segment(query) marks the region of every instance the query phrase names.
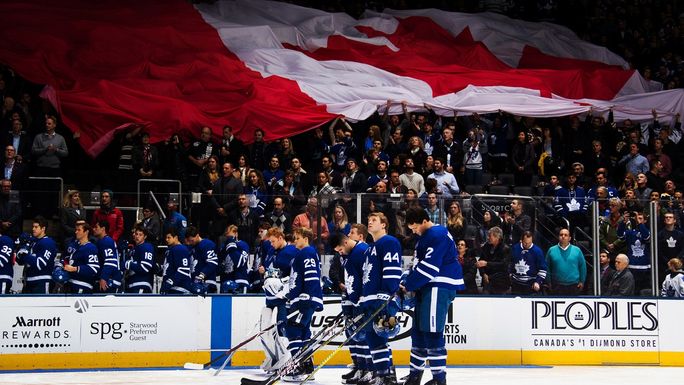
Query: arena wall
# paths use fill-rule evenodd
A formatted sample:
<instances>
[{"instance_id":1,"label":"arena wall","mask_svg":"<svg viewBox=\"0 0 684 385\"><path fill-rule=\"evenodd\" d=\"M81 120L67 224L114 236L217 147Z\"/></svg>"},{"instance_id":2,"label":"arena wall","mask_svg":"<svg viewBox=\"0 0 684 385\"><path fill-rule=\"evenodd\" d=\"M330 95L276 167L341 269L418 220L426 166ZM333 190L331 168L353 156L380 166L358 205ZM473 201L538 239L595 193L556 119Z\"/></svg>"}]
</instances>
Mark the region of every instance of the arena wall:
<instances>
[{"instance_id":1,"label":"arena wall","mask_svg":"<svg viewBox=\"0 0 684 385\"><path fill-rule=\"evenodd\" d=\"M0 296L0 354L0 370L154 367L181 367L186 362L204 363L256 332L263 301L263 296L174 297L170 296L54 296ZM542 297L464 297L457 297L449 313L445 334L448 352L448 363L454 365L641 365L684 366L684 341L681 337L681 321L684 317L684 301L664 299L564 298ZM409 311L398 315L403 330L391 344L396 364L407 364L413 313ZM264 357L259 342L255 341L248 344L233 357L233 366L258 366ZM313 332L330 323L340 311L339 297L327 297L324 311L316 314L312 323ZM335 350L344 339L340 336L314 357L318 363ZM328 363L347 364L350 358L345 348Z\"/></svg>"}]
</instances>

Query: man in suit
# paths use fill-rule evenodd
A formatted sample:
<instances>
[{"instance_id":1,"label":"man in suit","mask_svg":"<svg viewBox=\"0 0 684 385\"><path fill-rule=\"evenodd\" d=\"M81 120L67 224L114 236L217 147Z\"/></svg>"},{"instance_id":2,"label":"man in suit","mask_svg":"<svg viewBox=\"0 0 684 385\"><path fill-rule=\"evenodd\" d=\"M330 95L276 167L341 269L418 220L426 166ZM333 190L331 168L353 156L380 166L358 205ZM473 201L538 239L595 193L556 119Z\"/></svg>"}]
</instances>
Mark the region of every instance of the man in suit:
<instances>
[{"instance_id":1,"label":"man in suit","mask_svg":"<svg viewBox=\"0 0 684 385\"><path fill-rule=\"evenodd\" d=\"M27 177L28 177L26 165L22 162L16 152L15 148L11 145L5 146L4 166L5 164L3 178L10 180L15 190L21 190Z\"/></svg>"}]
</instances>

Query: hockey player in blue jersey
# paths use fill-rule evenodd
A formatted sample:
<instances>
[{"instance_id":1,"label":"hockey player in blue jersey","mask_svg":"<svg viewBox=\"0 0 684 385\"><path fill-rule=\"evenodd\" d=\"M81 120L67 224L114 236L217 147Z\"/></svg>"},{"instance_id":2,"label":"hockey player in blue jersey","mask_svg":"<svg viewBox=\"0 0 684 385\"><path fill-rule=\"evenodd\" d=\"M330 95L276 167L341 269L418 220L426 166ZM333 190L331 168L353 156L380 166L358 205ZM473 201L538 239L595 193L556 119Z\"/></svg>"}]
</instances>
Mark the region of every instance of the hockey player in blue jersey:
<instances>
[{"instance_id":1,"label":"hockey player in blue jersey","mask_svg":"<svg viewBox=\"0 0 684 385\"><path fill-rule=\"evenodd\" d=\"M178 234L176 228L170 228L166 230L165 239L168 248L165 254L164 271L160 293L165 294L190 294L189 288L192 281L191 275L192 261L188 247L180 243Z\"/></svg>"},{"instance_id":2,"label":"hockey player in blue jersey","mask_svg":"<svg viewBox=\"0 0 684 385\"><path fill-rule=\"evenodd\" d=\"M366 258L362 267L362 291L359 304L366 316L370 317L380 308L379 313L366 329L366 340L372 356L373 385L388 385L397 383L395 371L393 366L392 355L387 336L377 332L374 324L387 328L395 328L396 321L386 305L398 290L402 271L401 265L402 249L399 241L394 237L386 233L390 222L383 213L377 212L368 215L368 231L373 238L374 242L366 251Z\"/></svg>"},{"instance_id":3,"label":"hockey player in blue jersey","mask_svg":"<svg viewBox=\"0 0 684 385\"><path fill-rule=\"evenodd\" d=\"M222 281L231 280L237 284L238 288L236 291L239 293L246 293L249 284L248 277L248 273L249 245L245 242L238 239L238 227L234 225L230 225L227 229L226 234L227 238L221 251L221 256L224 262L224 267L225 277L222 277Z\"/></svg>"},{"instance_id":4,"label":"hockey player in blue jersey","mask_svg":"<svg viewBox=\"0 0 684 385\"><path fill-rule=\"evenodd\" d=\"M292 317L288 319L286 334L289 341L288 349L293 356L305 345L309 342L311 335L310 326L314 312L323 310L321 282L320 259L315 249L310 244L313 239L313 234L311 230L304 228L294 229L294 245L299 250L292 262L290 277L288 282L289 290L287 294L288 302L287 306ZM307 375L312 373L314 368L311 357L292 373L282 378L287 381L302 381Z\"/></svg>"},{"instance_id":5,"label":"hockey player in blue jersey","mask_svg":"<svg viewBox=\"0 0 684 385\"><path fill-rule=\"evenodd\" d=\"M200 236L199 231L196 226L191 226L186 229L185 238L185 243L191 250L191 255L193 263L192 272L192 279L196 282L207 285L207 293L216 293L218 288L216 278L218 267L218 257L216 251L216 244L212 241L208 239L204 239Z\"/></svg>"},{"instance_id":6,"label":"hockey player in blue jersey","mask_svg":"<svg viewBox=\"0 0 684 385\"><path fill-rule=\"evenodd\" d=\"M12 239L6 235L0 234L0 294L9 294L12 285L13 277L13 251L14 243Z\"/></svg>"},{"instance_id":7,"label":"hockey player in blue jersey","mask_svg":"<svg viewBox=\"0 0 684 385\"><path fill-rule=\"evenodd\" d=\"M410 374L405 378L404 385L420 385L425 362L429 361L433 378L425 385L446 385L446 360L447 352L445 346L444 329L448 310L458 290L465 289L462 272L453 238L445 227L431 223L427 214L422 208L410 208L406 214L406 223L410 230L418 236L412 269L401 286L401 290L404 294L414 292L416 301L414 323L412 329L412 344L410 358Z\"/></svg>"},{"instance_id":8,"label":"hockey player in blue jersey","mask_svg":"<svg viewBox=\"0 0 684 385\"><path fill-rule=\"evenodd\" d=\"M64 270L70 273L69 286L69 291L73 293L82 294L92 294L95 282L100 270L98 258L97 247L91 243L89 239L91 228L89 224L85 223L77 223L75 226L75 238L77 242L76 249L64 266Z\"/></svg>"},{"instance_id":9,"label":"hockey player in blue jersey","mask_svg":"<svg viewBox=\"0 0 684 385\"><path fill-rule=\"evenodd\" d=\"M273 324L274 311L278 327L272 332L266 333L261 336L261 341L266 357L261 365L262 369L268 372L275 370L282 366L291 356L287 349L288 343L286 334L287 312L286 306L287 300L287 294L289 290L288 281L292 262L299 251L294 245L288 243L282 230L276 226L267 230L265 242L269 242L269 249L262 258L260 268L264 269L265 278L263 288L266 297L265 306L262 310L260 320L261 330Z\"/></svg>"},{"instance_id":10,"label":"hockey player in blue jersey","mask_svg":"<svg viewBox=\"0 0 684 385\"><path fill-rule=\"evenodd\" d=\"M122 274L118 250L115 242L108 234L109 226L109 222L104 220L96 223L93 228L93 234L97 240L97 246L100 269L99 279L96 283L99 287L99 291L103 293L116 293L121 291L123 274Z\"/></svg>"},{"instance_id":11,"label":"hockey player in blue jersey","mask_svg":"<svg viewBox=\"0 0 684 385\"><path fill-rule=\"evenodd\" d=\"M539 294L546 278L547 267L545 254L539 247L533 243L533 234L529 231L525 231L522 236L519 242L513 245L512 250L512 262L510 266L512 294L522 295Z\"/></svg>"},{"instance_id":12,"label":"hockey player in blue jersey","mask_svg":"<svg viewBox=\"0 0 684 385\"><path fill-rule=\"evenodd\" d=\"M337 253L343 256L344 280L344 291L342 295L342 311L349 322L361 312L359 301L362 292L363 266L366 259L365 254L369 246L365 241L367 234L367 227L362 224L352 224L349 236L342 233L335 233L331 238L331 245ZM348 344L353 365L352 370L342 376L343 383L350 384L369 382L372 378L372 361L369 349L364 338L356 338ZM348 337L353 332L349 327L346 331Z\"/></svg>"},{"instance_id":13,"label":"hockey player in blue jersey","mask_svg":"<svg viewBox=\"0 0 684 385\"><path fill-rule=\"evenodd\" d=\"M619 223L616 233L619 239L625 241L627 248L627 254L629 258L629 266L635 281L635 294L640 296L642 290L650 290L651 286L651 258L650 247L651 235L650 230L646 223L645 215L641 212L637 212L633 213L636 223L633 229L629 229L627 225L630 221L629 217L630 213L626 212L624 220Z\"/></svg>"},{"instance_id":14,"label":"hockey player in blue jersey","mask_svg":"<svg viewBox=\"0 0 684 385\"><path fill-rule=\"evenodd\" d=\"M155 263L154 258L154 246L146 241L147 237L147 230L137 225L133 233L133 238L135 245L131 255L130 259L125 262L126 275L126 293L151 293L153 280Z\"/></svg>"},{"instance_id":15,"label":"hockey player in blue jersey","mask_svg":"<svg viewBox=\"0 0 684 385\"><path fill-rule=\"evenodd\" d=\"M30 248L25 252L21 250L17 253L17 262L26 266L26 283L23 290L24 293L39 294L48 294L50 291L50 285L52 278L51 274L54 267L54 260L57 253L57 247L55 241L46 235L48 223L46 219L39 216L34 219L32 226L32 239Z\"/></svg>"}]
</instances>

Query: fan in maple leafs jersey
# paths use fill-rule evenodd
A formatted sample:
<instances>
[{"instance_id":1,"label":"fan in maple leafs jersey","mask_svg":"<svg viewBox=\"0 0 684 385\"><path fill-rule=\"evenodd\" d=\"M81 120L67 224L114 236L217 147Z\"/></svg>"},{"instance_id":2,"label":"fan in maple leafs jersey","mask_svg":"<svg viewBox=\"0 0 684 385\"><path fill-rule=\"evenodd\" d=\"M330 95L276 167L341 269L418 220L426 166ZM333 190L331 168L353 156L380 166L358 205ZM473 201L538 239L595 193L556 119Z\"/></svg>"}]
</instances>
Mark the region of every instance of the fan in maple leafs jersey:
<instances>
[{"instance_id":1,"label":"fan in maple leafs jersey","mask_svg":"<svg viewBox=\"0 0 684 385\"><path fill-rule=\"evenodd\" d=\"M625 221L621 221L617 230L617 236L625 241L627 245L627 254L629 258L629 269L631 270L635 280L635 293L639 294L641 290L650 289L651 258L649 245L651 236L649 227L647 226L645 217L643 213L637 211L636 218L636 228L632 229L627 228Z\"/></svg>"},{"instance_id":2,"label":"fan in maple leafs jersey","mask_svg":"<svg viewBox=\"0 0 684 385\"><path fill-rule=\"evenodd\" d=\"M511 285L513 294L530 294L539 292L545 280L547 267L545 256L541 248L533 243L533 237L530 231L523 232L522 240L512 246L512 263L510 268L511 276Z\"/></svg>"}]
</instances>

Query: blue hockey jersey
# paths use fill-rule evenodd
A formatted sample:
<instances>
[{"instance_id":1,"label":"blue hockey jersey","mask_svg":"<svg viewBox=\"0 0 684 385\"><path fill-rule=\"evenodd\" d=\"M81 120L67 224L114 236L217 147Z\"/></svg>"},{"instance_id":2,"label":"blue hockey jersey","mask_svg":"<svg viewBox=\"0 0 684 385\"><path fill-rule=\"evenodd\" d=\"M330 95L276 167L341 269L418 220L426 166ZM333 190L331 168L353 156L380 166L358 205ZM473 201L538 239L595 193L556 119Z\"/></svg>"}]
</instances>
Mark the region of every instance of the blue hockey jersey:
<instances>
[{"instance_id":1,"label":"blue hockey jersey","mask_svg":"<svg viewBox=\"0 0 684 385\"><path fill-rule=\"evenodd\" d=\"M97 247L99 260L99 264L101 268L99 278L108 282L111 280L110 288L114 289L120 287L122 283L122 274L118 250L115 241L108 235L97 241Z\"/></svg>"},{"instance_id":2,"label":"blue hockey jersey","mask_svg":"<svg viewBox=\"0 0 684 385\"><path fill-rule=\"evenodd\" d=\"M289 276L291 272L291 268L293 261L295 257L300 251L292 244L288 244L281 249L275 251L274 267L280 270L281 277Z\"/></svg>"},{"instance_id":3,"label":"blue hockey jersey","mask_svg":"<svg viewBox=\"0 0 684 385\"><path fill-rule=\"evenodd\" d=\"M212 241L208 239L202 239L198 244L192 247L191 254L193 265L192 273L193 279L203 273L205 283L216 285L216 278L218 267L218 257L216 253L216 244Z\"/></svg>"},{"instance_id":4,"label":"blue hockey jersey","mask_svg":"<svg viewBox=\"0 0 684 385\"><path fill-rule=\"evenodd\" d=\"M395 237L389 235L385 235L368 247L365 253L366 257L362 267L363 272L362 279L362 293L359 299L359 304L380 299L378 295L393 295L398 290L402 272L401 266L402 248L399 242Z\"/></svg>"},{"instance_id":5,"label":"blue hockey jersey","mask_svg":"<svg viewBox=\"0 0 684 385\"><path fill-rule=\"evenodd\" d=\"M154 272L154 249L153 245L147 242L135 246L131 255L131 259L126 262L126 269L128 272L127 287L134 290L138 290L142 287L148 288L151 292Z\"/></svg>"},{"instance_id":6,"label":"blue hockey jersey","mask_svg":"<svg viewBox=\"0 0 684 385\"><path fill-rule=\"evenodd\" d=\"M178 291L187 292L190 286L191 280L191 268L192 262L189 249L184 244L178 244L171 247L166 251L165 257L163 281L171 286L170 288Z\"/></svg>"},{"instance_id":7,"label":"blue hockey jersey","mask_svg":"<svg viewBox=\"0 0 684 385\"><path fill-rule=\"evenodd\" d=\"M323 309L320 262L319 256L311 245L299 250L292 262L292 269L290 273L288 298L289 298L288 307L297 308L304 306L312 306L317 312ZM301 294L306 294L306 296L301 296Z\"/></svg>"},{"instance_id":8,"label":"blue hockey jersey","mask_svg":"<svg viewBox=\"0 0 684 385\"><path fill-rule=\"evenodd\" d=\"M29 289L34 286L43 285L52 280L52 271L54 267L54 259L57 253L57 247L55 242L50 237L46 236L39 239L34 239L30 251L24 258L23 262L27 266L26 273L26 282Z\"/></svg>"},{"instance_id":9,"label":"blue hockey jersey","mask_svg":"<svg viewBox=\"0 0 684 385\"><path fill-rule=\"evenodd\" d=\"M629 258L629 269L646 270L651 268L651 260L649 242L650 244L650 231L646 224L639 224L636 229L627 229L625 222L621 221L619 224L616 232L618 237L626 242L627 246L627 254Z\"/></svg>"},{"instance_id":10,"label":"blue hockey jersey","mask_svg":"<svg viewBox=\"0 0 684 385\"><path fill-rule=\"evenodd\" d=\"M547 270L546 258L542 250L533 243L529 249L525 249L520 241L512 246L512 263L510 267L511 278L513 282L523 285L530 286L535 282L542 286L546 278Z\"/></svg>"},{"instance_id":11,"label":"blue hockey jersey","mask_svg":"<svg viewBox=\"0 0 684 385\"><path fill-rule=\"evenodd\" d=\"M223 256L226 268L225 271L229 280L233 280L238 284L249 285L248 276L248 271L249 247L245 241L237 240L233 237L228 237L223 248Z\"/></svg>"},{"instance_id":12,"label":"blue hockey jersey","mask_svg":"<svg viewBox=\"0 0 684 385\"><path fill-rule=\"evenodd\" d=\"M11 238L3 234L0 238L0 281L9 282L10 286L13 279L13 263L12 259L13 249L14 243Z\"/></svg>"},{"instance_id":13,"label":"blue hockey jersey","mask_svg":"<svg viewBox=\"0 0 684 385\"><path fill-rule=\"evenodd\" d=\"M564 217L566 217L572 212L578 212L585 213L587 210L587 203L585 190L579 186L569 191L565 186L555 190L554 205L555 210Z\"/></svg>"},{"instance_id":14,"label":"blue hockey jersey","mask_svg":"<svg viewBox=\"0 0 684 385\"><path fill-rule=\"evenodd\" d=\"M93 285L100 271L100 267L98 257L98 251L96 246L89 241L84 244L77 244L76 249L69 259L68 264L77 268L77 272L71 272L69 282L73 292L90 293L93 289Z\"/></svg>"},{"instance_id":15,"label":"blue hockey jersey","mask_svg":"<svg viewBox=\"0 0 684 385\"><path fill-rule=\"evenodd\" d=\"M464 290L465 286L461 266L458 262L458 255L453 238L447 229L440 225L433 225L418 238L415 249L415 253L412 271L408 274L404 287L409 291L414 291L425 288L439 287L451 290Z\"/></svg>"},{"instance_id":16,"label":"blue hockey jersey","mask_svg":"<svg viewBox=\"0 0 684 385\"><path fill-rule=\"evenodd\" d=\"M346 289L346 299L350 305L356 305L361 297L363 286L362 282L363 278L363 267L366 257L365 253L370 246L364 242L358 242L352 249L349 255L345 257L344 262L345 287Z\"/></svg>"}]
</instances>

